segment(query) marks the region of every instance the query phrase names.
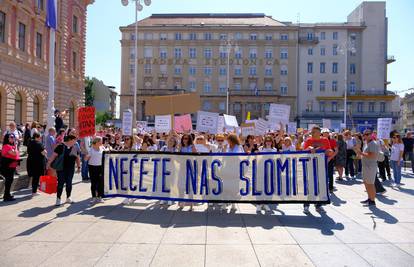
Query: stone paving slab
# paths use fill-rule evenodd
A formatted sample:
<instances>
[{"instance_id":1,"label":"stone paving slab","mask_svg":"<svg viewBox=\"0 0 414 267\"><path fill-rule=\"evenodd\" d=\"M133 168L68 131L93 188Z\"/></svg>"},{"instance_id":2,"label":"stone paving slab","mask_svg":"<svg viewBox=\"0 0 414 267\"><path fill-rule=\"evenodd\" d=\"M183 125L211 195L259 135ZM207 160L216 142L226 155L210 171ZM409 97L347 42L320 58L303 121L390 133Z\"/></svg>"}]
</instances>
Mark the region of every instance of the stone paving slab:
<instances>
[{"instance_id":1,"label":"stone paving slab","mask_svg":"<svg viewBox=\"0 0 414 267\"><path fill-rule=\"evenodd\" d=\"M301 205L270 205L272 212L268 214L257 214L254 204L237 204L238 211L233 214L207 209L207 205L196 205L191 213L186 206L182 211L176 204L166 209L161 207L157 201L139 200L128 206L122 204L123 198L108 199L102 204L91 205L89 184L80 182L77 176L73 192L74 204L54 207L54 197L44 194L31 198L29 189L14 193L18 199L15 203L0 203L0 266L190 266L393 266L414 266L414 176L404 172L403 185L400 189L391 187L389 182L384 183L388 193L378 197L376 208L365 208L358 202L366 198L362 181L345 181L336 185L337 190L332 196L332 204L326 207L327 214L318 214L312 206L310 215L303 214Z\"/></svg>"}]
</instances>

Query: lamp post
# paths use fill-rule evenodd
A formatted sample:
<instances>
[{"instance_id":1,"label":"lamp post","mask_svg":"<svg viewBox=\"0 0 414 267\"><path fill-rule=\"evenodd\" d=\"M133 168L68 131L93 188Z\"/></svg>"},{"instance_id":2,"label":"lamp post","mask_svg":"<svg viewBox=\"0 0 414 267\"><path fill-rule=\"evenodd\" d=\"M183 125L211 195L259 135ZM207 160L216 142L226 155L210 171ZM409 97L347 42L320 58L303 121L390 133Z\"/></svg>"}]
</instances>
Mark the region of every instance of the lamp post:
<instances>
[{"instance_id":1,"label":"lamp post","mask_svg":"<svg viewBox=\"0 0 414 267\"><path fill-rule=\"evenodd\" d=\"M234 51L238 51L239 48L238 47L234 40L230 39L227 37L222 44L220 48L221 52L222 51L225 49L226 49L227 57L227 68L226 87L226 114L229 114L229 100L230 80L230 53L233 46L234 46Z\"/></svg>"},{"instance_id":2,"label":"lamp post","mask_svg":"<svg viewBox=\"0 0 414 267\"><path fill-rule=\"evenodd\" d=\"M134 97L133 116L133 122L138 120L137 119L137 97L138 85L137 81L138 71L138 12L143 10L143 6L141 4L141 0L131 0L131 1L135 2L135 40L134 38L135 44L135 52L134 63L135 67L134 72ZM121 0L122 5L124 6L128 6L129 2L128 0ZM146 6L150 6L151 4L151 0L143 0L143 1Z\"/></svg>"},{"instance_id":3,"label":"lamp post","mask_svg":"<svg viewBox=\"0 0 414 267\"><path fill-rule=\"evenodd\" d=\"M347 84L348 64L348 52L354 53L356 52L355 43L348 40L344 41L339 47L339 50L340 54L345 56L345 61L344 80L344 126L346 129L347 125L347 89L348 91Z\"/></svg>"}]
</instances>

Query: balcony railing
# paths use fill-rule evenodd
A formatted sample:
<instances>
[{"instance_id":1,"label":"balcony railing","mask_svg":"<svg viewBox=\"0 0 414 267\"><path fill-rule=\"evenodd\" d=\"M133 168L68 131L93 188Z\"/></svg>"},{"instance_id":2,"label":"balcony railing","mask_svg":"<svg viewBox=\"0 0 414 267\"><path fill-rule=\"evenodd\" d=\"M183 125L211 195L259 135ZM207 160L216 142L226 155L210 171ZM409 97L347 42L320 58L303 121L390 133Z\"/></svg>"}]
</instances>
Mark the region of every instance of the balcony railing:
<instances>
[{"instance_id":1,"label":"balcony railing","mask_svg":"<svg viewBox=\"0 0 414 267\"><path fill-rule=\"evenodd\" d=\"M273 90L236 90L232 89L234 90L230 90L230 96L277 96L281 94L277 91Z\"/></svg>"},{"instance_id":2,"label":"balcony railing","mask_svg":"<svg viewBox=\"0 0 414 267\"><path fill-rule=\"evenodd\" d=\"M386 91L383 89L378 89L364 90L360 90L352 91L348 89L348 95L357 96L379 96L390 95L394 95L394 93L387 91Z\"/></svg>"},{"instance_id":3,"label":"balcony railing","mask_svg":"<svg viewBox=\"0 0 414 267\"><path fill-rule=\"evenodd\" d=\"M156 96L169 95L182 94L187 92L190 93L190 91L186 91L185 89L139 89L137 92L138 95L145 96Z\"/></svg>"},{"instance_id":4,"label":"balcony railing","mask_svg":"<svg viewBox=\"0 0 414 267\"><path fill-rule=\"evenodd\" d=\"M361 118L359 117L368 118L395 118L399 116L399 112L370 112L366 111L362 112L358 112L352 111L351 114L347 114L352 118ZM321 112L323 111L302 111L302 117L307 118L343 118L343 111L339 111L335 112L329 111Z\"/></svg>"},{"instance_id":5,"label":"balcony railing","mask_svg":"<svg viewBox=\"0 0 414 267\"><path fill-rule=\"evenodd\" d=\"M319 38L315 36L301 36L303 37L299 37L299 43L310 43L315 44L319 43Z\"/></svg>"}]
</instances>

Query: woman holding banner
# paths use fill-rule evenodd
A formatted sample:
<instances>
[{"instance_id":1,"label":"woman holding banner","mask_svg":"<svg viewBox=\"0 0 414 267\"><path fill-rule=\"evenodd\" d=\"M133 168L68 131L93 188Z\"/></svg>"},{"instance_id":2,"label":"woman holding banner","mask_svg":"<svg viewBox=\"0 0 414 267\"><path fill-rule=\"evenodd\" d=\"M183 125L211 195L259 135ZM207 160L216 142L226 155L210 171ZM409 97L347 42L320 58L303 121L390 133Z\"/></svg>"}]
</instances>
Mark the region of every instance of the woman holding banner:
<instances>
[{"instance_id":1,"label":"woman holding banner","mask_svg":"<svg viewBox=\"0 0 414 267\"><path fill-rule=\"evenodd\" d=\"M277 150L274 146L273 139L271 136L266 136L264 139L263 146L260 146L259 149L260 152L277 152Z\"/></svg>"},{"instance_id":2,"label":"woman holding banner","mask_svg":"<svg viewBox=\"0 0 414 267\"><path fill-rule=\"evenodd\" d=\"M229 134L227 138L228 146L226 153L245 153L244 149L243 148L240 144L240 141L237 135L233 133L231 134ZM231 212L235 212L237 209L234 202L231 205Z\"/></svg>"},{"instance_id":3,"label":"woman holding banner","mask_svg":"<svg viewBox=\"0 0 414 267\"><path fill-rule=\"evenodd\" d=\"M179 152L184 153L197 153L197 152L194 145L193 144L193 139L191 135L186 133L184 134L183 134L181 138L181 142L179 150Z\"/></svg>"},{"instance_id":4,"label":"woman holding banner","mask_svg":"<svg viewBox=\"0 0 414 267\"><path fill-rule=\"evenodd\" d=\"M91 187L92 203L103 203L104 189L103 171L102 160L103 151L105 151L103 144L102 137L97 136L92 141L92 145L88 153L85 157L85 159L88 163L88 167L89 175L91 183Z\"/></svg>"}]
</instances>

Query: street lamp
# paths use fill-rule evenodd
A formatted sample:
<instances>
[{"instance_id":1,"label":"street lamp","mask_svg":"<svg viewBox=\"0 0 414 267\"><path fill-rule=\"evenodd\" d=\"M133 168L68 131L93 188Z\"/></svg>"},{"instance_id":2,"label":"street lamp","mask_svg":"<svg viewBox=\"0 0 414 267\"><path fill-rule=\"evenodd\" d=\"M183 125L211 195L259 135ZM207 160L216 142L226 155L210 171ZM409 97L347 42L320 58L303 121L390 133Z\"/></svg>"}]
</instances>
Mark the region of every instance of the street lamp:
<instances>
[{"instance_id":1,"label":"street lamp","mask_svg":"<svg viewBox=\"0 0 414 267\"><path fill-rule=\"evenodd\" d=\"M347 123L347 89L348 91L347 84L348 64L348 52L354 53L356 52L355 43L352 41L348 40L344 42L339 46L339 50L340 54L345 56L345 62L344 81L344 126L346 129Z\"/></svg>"},{"instance_id":2,"label":"street lamp","mask_svg":"<svg viewBox=\"0 0 414 267\"><path fill-rule=\"evenodd\" d=\"M233 39L229 39L228 35L227 38L224 40L223 41L220 47L220 51L224 51L224 49L226 50L227 58L227 68L226 87L226 114L229 114L229 104L230 76L230 53L232 48L234 47L234 51L238 51L239 49L238 45L236 43Z\"/></svg>"},{"instance_id":3,"label":"street lamp","mask_svg":"<svg viewBox=\"0 0 414 267\"><path fill-rule=\"evenodd\" d=\"M138 71L138 56L137 58L138 52L138 11L142 11L143 10L143 6L141 4L141 0L130 0L134 2L135 2L135 40L134 38L135 44L135 54L134 63L135 67L134 74L134 105L133 110L134 108L133 117L133 121L135 121L136 123L137 117L137 89L138 85L137 81ZM124 6L128 6L129 2L128 0L121 0L122 5ZM143 0L143 1L146 6L150 6L151 4L151 0Z\"/></svg>"}]
</instances>

